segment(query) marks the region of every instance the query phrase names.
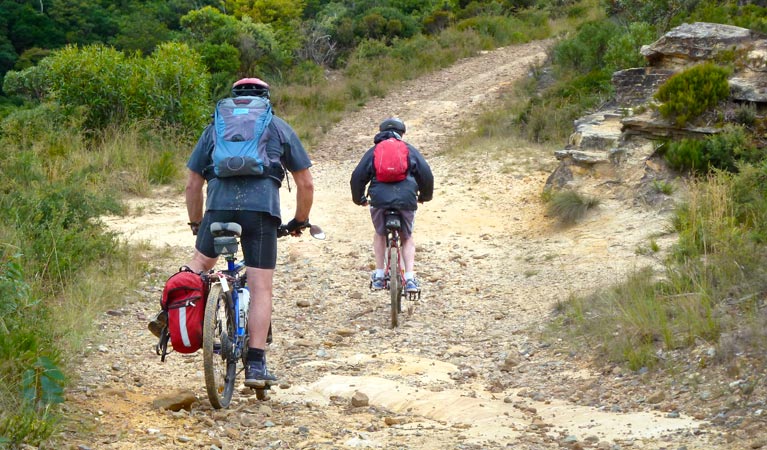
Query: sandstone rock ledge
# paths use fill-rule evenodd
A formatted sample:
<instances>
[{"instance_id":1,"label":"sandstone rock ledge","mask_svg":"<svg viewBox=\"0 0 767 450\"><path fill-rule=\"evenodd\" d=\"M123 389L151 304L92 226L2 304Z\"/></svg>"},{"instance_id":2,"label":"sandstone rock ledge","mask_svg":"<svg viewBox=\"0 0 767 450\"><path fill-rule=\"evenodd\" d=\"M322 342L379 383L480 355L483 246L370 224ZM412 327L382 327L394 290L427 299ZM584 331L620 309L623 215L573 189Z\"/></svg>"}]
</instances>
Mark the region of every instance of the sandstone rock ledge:
<instances>
[{"instance_id":1,"label":"sandstone rock ledge","mask_svg":"<svg viewBox=\"0 0 767 450\"><path fill-rule=\"evenodd\" d=\"M647 67L626 69L613 74L612 81L615 91L615 100L601 110L578 119L574 125L575 129L564 149L555 152L559 165L546 181L546 189L567 189L601 197L606 196L625 201L667 205L669 199L651 189L655 181L675 179L679 176L669 169L658 152L663 140L705 136L720 132L721 128L708 124L680 128L662 118L653 106L653 94L669 77L693 65L712 60L723 52L730 52L742 62L729 78L731 94L723 108L733 108L740 104L751 103L759 111L767 106L767 38L750 30L734 26L706 23L692 23L674 28L652 44L643 47L641 51L648 63Z\"/></svg>"}]
</instances>

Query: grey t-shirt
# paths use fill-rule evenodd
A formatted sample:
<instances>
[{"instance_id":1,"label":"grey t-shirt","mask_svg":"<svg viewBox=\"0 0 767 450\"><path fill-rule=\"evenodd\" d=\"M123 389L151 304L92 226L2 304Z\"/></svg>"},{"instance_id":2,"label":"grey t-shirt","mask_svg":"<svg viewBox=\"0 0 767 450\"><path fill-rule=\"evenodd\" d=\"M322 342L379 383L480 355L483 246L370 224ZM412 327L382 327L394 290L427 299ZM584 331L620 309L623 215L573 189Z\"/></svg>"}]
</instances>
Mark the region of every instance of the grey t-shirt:
<instances>
[{"instance_id":1,"label":"grey t-shirt","mask_svg":"<svg viewBox=\"0 0 767 450\"><path fill-rule=\"evenodd\" d=\"M273 177L261 177L249 176L218 178L214 177L206 177L212 170L212 152L215 140L215 134L212 123L205 128L188 160L187 168L207 178L206 210L241 210L265 212L280 219L280 206L279 189L282 182ZM309 168L312 164L307 153L295 132L284 120L274 116L268 128L267 154L270 160L279 160L288 171L293 172Z\"/></svg>"}]
</instances>

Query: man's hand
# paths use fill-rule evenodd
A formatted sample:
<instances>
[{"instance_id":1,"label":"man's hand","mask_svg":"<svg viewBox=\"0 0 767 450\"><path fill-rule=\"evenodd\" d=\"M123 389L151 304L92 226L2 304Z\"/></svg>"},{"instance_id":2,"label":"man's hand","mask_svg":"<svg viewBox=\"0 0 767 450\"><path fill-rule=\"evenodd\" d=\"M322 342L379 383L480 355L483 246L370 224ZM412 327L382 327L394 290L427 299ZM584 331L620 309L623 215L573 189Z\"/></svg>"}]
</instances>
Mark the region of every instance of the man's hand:
<instances>
[{"instance_id":1,"label":"man's hand","mask_svg":"<svg viewBox=\"0 0 767 450\"><path fill-rule=\"evenodd\" d=\"M300 236L303 229L309 227L309 220L301 221L296 220L298 219L292 218L286 226L287 231L293 236Z\"/></svg>"},{"instance_id":2,"label":"man's hand","mask_svg":"<svg viewBox=\"0 0 767 450\"><path fill-rule=\"evenodd\" d=\"M189 222L188 225L190 226L192 233L192 234L196 236L198 234L201 223L199 222Z\"/></svg>"}]
</instances>

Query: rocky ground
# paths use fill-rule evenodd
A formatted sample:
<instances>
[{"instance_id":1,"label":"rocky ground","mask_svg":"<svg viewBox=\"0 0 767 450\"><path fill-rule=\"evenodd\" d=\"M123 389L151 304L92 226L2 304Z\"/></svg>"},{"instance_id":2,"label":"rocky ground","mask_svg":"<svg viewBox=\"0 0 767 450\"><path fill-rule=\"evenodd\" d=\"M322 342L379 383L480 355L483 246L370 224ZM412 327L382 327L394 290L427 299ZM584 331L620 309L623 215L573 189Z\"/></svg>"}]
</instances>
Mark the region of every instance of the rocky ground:
<instances>
[{"instance_id":1,"label":"rocky ground","mask_svg":"<svg viewBox=\"0 0 767 450\"><path fill-rule=\"evenodd\" d=\"M532 63L545 59L545 41L491 51L410 83L385 99L376 99L337 125L312 151L317 198L310 218L325 229L328 239L294 238L281 240L275 294L275 339L267 358L283 382L263 403L247 389L239 389L228 410L212 410L205 394L201 354L171 354L163 364L153 351L154 339L146 330L147 319L157 310L163 280L190 257L192 242L182 198L175 192L159 192L153 198L136 200L129 217L106 219L129 239L167 249L139 291L123 293L125 305L105 314L80 366L79 380L68 392L66 427L59 440L62 448L99 449L253 449L276 448L315 449L380 448L395 449L552 449L556 448L723 449L760 448L766 441L762 426L763 389L724 369L670 375L631 371L619 366L593 363L589 354L567 348L544 332L557 304L572 295L622 280L629 271L659 262L635 250L668 228L667 216L657 211L604 197L599 208L578 225L563 229L547 217L539 195L556 162L552 149L508 148L508 158L457 158L440 155L464 118L492 101L497 90L526 75ZM436 177L435 199L419 208L416 221L417 271L423 283L423 296L397 330L389 328L388 294L368 291L372 232L367 211L350 202L349 175L383 118L396 115L408 124L407 139L423 151L431 163ZM157 399L170 393L180 400L190 395L190 408L173 411L155 406ZM291 215L294 193L283 189L283 208ZM659 238L662 247L674 237Z\"/></svg>"}]
</instances>

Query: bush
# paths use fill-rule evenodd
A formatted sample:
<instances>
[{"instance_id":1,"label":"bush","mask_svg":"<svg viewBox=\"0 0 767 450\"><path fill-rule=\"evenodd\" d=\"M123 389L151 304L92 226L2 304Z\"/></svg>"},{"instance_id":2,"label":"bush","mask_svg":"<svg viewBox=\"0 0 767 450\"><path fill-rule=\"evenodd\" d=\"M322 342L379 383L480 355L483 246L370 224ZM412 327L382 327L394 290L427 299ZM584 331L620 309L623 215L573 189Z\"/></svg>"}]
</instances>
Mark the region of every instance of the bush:
<instances>
[{"instance_id":1,"label":"bush","mask_svg":"<svg viewBox=\"0 0 767 450\"><path fill-rule=\"evenodd\" d=\"M640 52L641 46L647 44L652 43L656 38L656 33L651 25L643 22L631 23L625 33L612 37L608 42L606 52L604 56L604 60L610 72L636 67L644 67L646 64L646 59Z\"/></svg>"},{"instance_id":2,"label":"bush","mask_svg":"<svg viewBox=\"0 0 767 450\"><path fill-rule=\"evenodd\" d=\"M588 22L581 26L574 37L560 42L553 48L553 59L555 64L565 71L574 70L582 74L597 71L604 70L605 60L604 60L608 47L608 43L617 35L621 34L618 26L612 22L605 20Z\"/></svg>"},{"instance_id":3,"label":"bush","mask_svg":"<svg viewBox=\"0 0 767 450\"><path fill-rule=\"evenodd\" d=\"M749 29L763 33L767 32L767 7L766 9L763 1L761 6L753 4L749 4L741 6L732 2L708 2L695 10L690 16L688 22L707 22L729 24ZM740 3L749 3L747 2L737 2Z\"/></svg>"},{"instance_id":4,"label":"bush","mask_svg":"<svg viewBox=\"0 0 767 450\"><path fill-rule=\"evenodd\" d=\"M665 157L670 166L677 170L705 173L712 169L718 169L730 172L738 172L738 163L750 163L757 162L764 158L764 150L759 148L752 143L742 126L728 126L723 132L703 139L684 139L668 143Z\"/></svg>"},{"instance_id":5,"label":"bush","mask_svg":"<svg viewBox=\"0 0 767 450\"><path fill-rule=\"evenodd\" d=\"M196 130L208 120L208 75L199 57L184 44L168 43L159 46L150 58L144 58L139 55L129 57L113 48L97 45L81 48L71 46L55 52L38 66L9 76L9 89L28 97L41 96L43 101L57 102L68 119L75 120L89 131L102 130L111 125L147 119L157 120L165 124L179 124Z\"/></svg>"},{"instance_id":6,"label":"bush","mask_svg":"<svg viewBox=\"0 0 767 450\"><path fill-rule=\"evenodd\" d=\"M728 82L729 70L711 63L704 63L678 73L669 78L658 90L654 97L661 102L659 109L662 116L675 121L678 126L682 127L729 96L729 87Z\"/></svg>"},{"instance_id":7,"label":"bush","mask_svg":"<svg viewBox=\"0 0 767 450\"><path fill-rule=\"evenodd\" d=\"M526 42L531 39L521 30L525 30L524 24L519 20L502 16L478 16L460 21L455 27L460 31L464 31L470 29L477 31L481 35L490 37L495 45L488 46L505 45Z\"/></svg>"},{"instance_id":8,"label":"bush","mask_svg":"<svg viewBox=\"0 0 767 450\"><path fill-rule=\"evenodd\" d=\"M597 71L583 75L574 77L570 79L563 79L532 97L524 107L517 113L516 128L520 135L533 142L539 143L553 141L564 141L572 133L573 123L584 111L594 107L603 101L611 92L610 74L605 71Z\"/></svg>"}]
</instances>

